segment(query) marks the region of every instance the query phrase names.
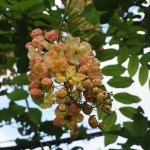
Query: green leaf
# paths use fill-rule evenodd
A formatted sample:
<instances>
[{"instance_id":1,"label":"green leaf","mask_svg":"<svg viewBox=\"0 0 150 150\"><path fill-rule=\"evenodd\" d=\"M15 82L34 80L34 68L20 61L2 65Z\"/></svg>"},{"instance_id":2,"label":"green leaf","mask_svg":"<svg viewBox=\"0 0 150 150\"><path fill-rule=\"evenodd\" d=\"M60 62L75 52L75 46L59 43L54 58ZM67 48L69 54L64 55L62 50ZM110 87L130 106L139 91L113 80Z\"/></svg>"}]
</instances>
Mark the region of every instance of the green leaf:
<instances>
[{"instance_id":1,"label":"green leaf","mask_svg":"<svg viewBox=\"0 0 150 150\"><path fill-rule=\"evenodd\" d=\"M7 94L7 90L4 90L0 91L0 96L6 95Z\"/></svg>"},{"instance_id":2,"label":"green leaf","mask_svg":"<svg viewBox=\"0 0 150 150\"><path fill-rule=\"evenodd\" d=\"M139 80L141 85L143 86L146 82L148 78L149 71L146 65L145 66L141 66L139 73Z\"/></svg>"},{"instance_id":3,"label":"green leaf","mask_svg":"<svg viewBox=\"0 0 150 150\"><path fill-rule=\"evenodd\" d=\"M103 50L97 53L97 58L101 61L105 61L110 60L117 56L118 55L118 51L114 49L105 49L107 50Z\"/></svg>"},{"instance_id":4,"label":"green leaf","mask_svg":"<svg viewBox=\"0 0 150 150\"><path fill-rule=\"evenodd\" d=\"M105 133L104 136L105 134L104 138L105 146L106 146L113 143L117 140L118 136L116 135Z\"/></svg>"},{"instance_id":5,"label":"green leaf","mask_svg":"<svg viewBox=\"0 0 150 150\"><path fill-rule=\"evenodd\" d=\"M118 93L114 95L114 98L119 102L123 103L124 104L128 104L137 103L141 101L142 100L138 97L134 95L132 95L128 93L124 93L126 92L122 93Z\"/></svg>"},{"instance_id":6,"label":"green leaf","mask_svg":"<svg viewBox=\"0 0 150 150\"><path fill-rule=\"evenodd\" d=\"M9 94L8 93L8 98L13 101L18 101L19 100L26 99L28 96L29 95L28 92L22 89L16 89L16 90L12 92Z\"/></svg>"},{"instance_id":7,"label":"green leaf","mask_svg":"<svg viewBox=\"0 0 150 150\"><path fill-rule=\"evenodd\" d=\"M137 71L139 66L139 62L138 57L137 55L135 55L131 56L131 57L128 64L128 71L130 76L133 77Z\"/></svg>"},{"instance_id":8,"label":"green leaf","mask_svg":"<svg viewBox=\"0 0 150 150\"><path fill-rule=\"evenodd\" d=\"M104 67L102 70L103 74L109 76L115 76L120 75L125 72L126 68L122 67L124 66L118 65L111 65Z\"/></svg>"},{"instance_id":9,"label":"green leaf","mask_svg":"<svg viewBox=\"0 0 150 150\"><path fill-rule=\"evenodd\" d=\"M143 65L148 63L149 61L150 63L150 52L149 52L145 54L141 57L140 61Z\"/></svg>"},{"instance_id":10,"label":"green leaf","mask_svg":"<svg viewBox=\"0 0 150 150\"><path fill-rule=\"evenodd\" d=\"M41 123L41 119L42 115L41 111L35 108L30 108L28 114L29 118L33 123L37 125Z\"/></svg>"},{"instance_id":11,"label":"green leaf","mask_svg":"<svg viewBox=\"0 0 150 150\"><path fill-rule=\"evenodd\" d=\"M109 131L111 128L112 127L113 127L117 119L117 117L116 112L112 112L112 114L108 116L108 114L103 120L106 126L105 131Z\"/></svg>"},{"instance_id":12,"label":"green leaf","mask_svg":"<svg viewBox=\"0 0 150 150\"><path fill-rule=\"evenodd\" d=\"M132 107L123 107L119 109L122 114L127 117L131 119L134 119L134 116L137 115L138 115L138 113L137 109L136 109Z\"/></svg>"},{"instance_id":13,"label":"green leaf","mask_svg":"<svg viewBox=\"0 0 150 150\"><path fill-rule=\"evenodd\" d=\"M116 76L114 77L108 81L108 84L113 87L118 88L125 88L130 86L134 81L129 77L124 77Z\"/></svg>"},{"instance_id":14,"label":"green leaf","mask_svg":"<svg viewBox=\"0 0 150 150\"><path fill-rule=\"evenodd\" d=\"M87 5L84 9L83 14L82 12L81 17L83 17L88 21L94 25L95 25L99 23L99 16L100 12L96 10L94 6L92 5L94 4L91 4ZM98 15L95 15L96 14Z\"/></svg>"},{"instance_id":15,"label":"green leaf","mask_svg":"<svg viewBox=\"0 0 150 150\"><path fill-rule=\"evenodd\" d=\"M134 138L139 137L144 137L146 135L148 126L148 122L146 118L142 116L140 117L137 118L139 119L135 119L134 122L124 122L123 126L124 124L125 133L128 138L130 137Z\"/></svg>"},{"instance_id":16,"label":"green leaf","mask_svg":"<svg viewBox=\"0 0 150 150\"><path fill-rule=\"evenodd\" d=\"M22 74L18 76L13 79L12 82L13 84L22 85L28 85L30 83L26 74Z\"/></svg>"},{"instance_id":17,"label":"green leaf","mask_svg":"<svg viewBox=\"0 0 150 150\"><path fill-rule=\"evenodd\" d=\"M124 46L120 48L119 53L117 59L119 64L121 64L127 60L129 55L128 48L127 46Z\"/></svg>"},{"instance_id":18,"label":"green leaf","mask_svg":"<svg viewBox=\"0 0 150 150\"><path fill-rule=\"evenodd\" d=\"M42 132L45 132L46 134L56 136L56 138L60 138L64 132L62 129L63 128L58 127L53 125L53 121L44 121L46 122L42 122L40 125L40 129L38 129Z\"/></svg>"}]
</instances>

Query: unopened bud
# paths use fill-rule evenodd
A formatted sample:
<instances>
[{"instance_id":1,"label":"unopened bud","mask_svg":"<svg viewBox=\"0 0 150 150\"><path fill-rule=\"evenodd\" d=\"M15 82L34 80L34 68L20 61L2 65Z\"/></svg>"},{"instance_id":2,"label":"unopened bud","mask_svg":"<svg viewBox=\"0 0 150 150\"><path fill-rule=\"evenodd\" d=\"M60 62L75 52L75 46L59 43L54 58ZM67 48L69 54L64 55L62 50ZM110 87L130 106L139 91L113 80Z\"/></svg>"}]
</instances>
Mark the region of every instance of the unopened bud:
<instances>
[{"instance_id":1,"label":"unopened bud","mask_svg":"<svg viewBox=\"0 0 150 150\"><path fill-rule=\"evenodd\" d=\"M101 122L103 123L99 123L98 128L101 130L105 130L106 126L105 123Z\"/></svg>"},{"instance_id":2,"label":"unopened bud","mask_svg":"<svg viewBox=\"0 0 150 150\"><path fill-rule=\"evenodd\" d=\"M89 125L93 128L97 128L98 126L98 122L96 118L94 117L96 116L90 116L90 117L88 121Z\"/></svg>"},{"instance_id":3,"label":"unopened bud","mask_svg":"<svg viewBox=\"0 0 150 150\"><path fill-rule=\"evenodd\" d=\"M83 90L83 86L82 83L79 83L76 87L77 90L82 91Z\"/></svg>"},{"instance_id":4,"label":"unopened bud","mask_svg":"<svg viewBox=\"0 0 150 150\"><path fill-rule=\"evenodd\" d=\"M83 81L83 84L84 88L89 89L87 88L92 88L93 86L93 84L90 79L86 79L88 80Z\"/></svg>"},{"instance_id":5,"label":"unopened bud","mask_svg":"<svg viewBox=\"0 0 150 150\"><path fill-rule=\"evenodd\" d=\"M31 37L33 38L37 36L42 36L43 35L43 31L39 28L35 29L31 32Z\"/></svg>"},{"instance_id":6,"label":"unopened bud","mask_svg":"<svg viewBox=\"0 0 150 150\"><path fill-rule=\"evenodd\" d=\"M77 130L71 130L71 133L70 134L72 138L75 138L79 136L79 131Z\"/></svg>"},{"instance_id":7,"label":"unopened bud","mask_svg":"<svg viewBox=\"0 0 150 150\"><path fill-rule=\"evenodd\" d=\"M58 126L63 126L65 124L65 120L62 118L56 117L53 122L54 125L60 127Z\"/></svg>"},{"instance_id":8,"label":"unopened bud","mask_svg":"<svg viewBox=\"0 0 150 150\"><path fill-rule=\"evenodd\" d=\"M52 87L53 83L53 81L48 78L43 78L42 81L42 87L45 89L50 89Z\"/></svg>"},{"instance_id":9,"label":"unopened bud","mask_svg":"<svg viewBox=\"0 0 150 150\"><path fill-rule=\"evenodd\" d=\"M57 93L57 97L60 98L65 98L67 95L67 93L65 89L64 88L60 88Z\"/></svg>"},{"instance_id":10,"label":"unopened bud","mask_svg":"<svg viewBox=\"0 0 150 150\"><path fill-rule=\"evenodd\" d=\"M28 88L29 92L31 89L37 88L37 89L41 87L41 83L39 82L33 82L29 84Z\"/></svg>"},{"instance_id":11,"label":"unopened bud","mask_svg":"<svg viewBox=\"0 0 150 150\"><path fill-rule=\"evenodd\" d=\"M58 109L63 112L66 112L68 108L66 104L59 104Z\"/></svg>"},{"instance_id":12,"label":"unopened bud","mask_svg":"<svg viewBox=\"0 0 150 150\"><path fill-rule=\"evenodd\" d=\"M32 45L40 50L41 50L45 47L40 44L44 41L44 37L42 36L37 36L35 37L34 37L32 41Z\"/></svg>"},{"instance_id":13,"label":"unopened bud","mask_svg":"<svg viewBox=\"0 0 150 150\"><path fill-rule=\"evenodd\" d=\"M102 84L102 80L98 79L93 79L92 82L94 86L100 86Z\"/></svg>"},{"instance_id":14,"label":"unopened bud","mask_svg":"<svg viewBox=\"0 0 150 150\"><path fill-rule=\"evenodd\" d=\"M88 103L84 102L82 106L82 111L87 115L91 114L92 110L92 108Z\"/></svg>"},{"instance_id":15,"label":"unopened bud","mask_svg":"<svg viewBox=\"0 0 150 150\"><path fill-rule=\"evenodd\" d=\"M43 97L42 91L40 89L34 88L30 90L31 98L32 96L33 100L41 100Z\"/></svg>"},{"instance_id":16,"label":"unopened bud","mask_svg":"<svg viewBox=\"0 0 150 150\"><path fill-rule=\"evenodd\" d=\"M58 32L55 30L50 31L45 33L45 38L51 42L57 41L58 37Z\"/></svg>"}]
</instances>

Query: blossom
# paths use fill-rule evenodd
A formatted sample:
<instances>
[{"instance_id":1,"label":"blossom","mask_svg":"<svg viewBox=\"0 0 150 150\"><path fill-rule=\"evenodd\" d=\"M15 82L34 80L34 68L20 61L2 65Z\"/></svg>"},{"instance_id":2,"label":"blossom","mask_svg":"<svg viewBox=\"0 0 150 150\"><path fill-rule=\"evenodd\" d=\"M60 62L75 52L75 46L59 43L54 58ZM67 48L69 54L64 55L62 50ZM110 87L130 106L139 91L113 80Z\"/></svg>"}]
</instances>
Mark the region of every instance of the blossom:
<instances>
[{"instance_id":1,"label":"blossom","mask_svg":"<svg viewBox=\"0 0 150 150\"><path fill-rule=\"evenodd\" d=\"M41 82L43 88L46 89L50 89L53 84L53 81L47 77L45 78L43 78Z\"/></svg>"},{"instance_id":2,"label":"blossom","mask_svg":"<svg viewBox=\"0 0 150 150\"><path fill-rule=\"evenodd\" d=\"M62 73L57 73L56 76L55 80L59 83L68 82L71 84L75 84L75 85L79 83L79 82L85 78L85 75L84 75L80 73L76 73L76 67L74 66L69 66L66 70L66 71L65 75L61 74Z\"/></svg>"},{"instance_id":3,"label":"blossom","mask_svg":"<svg viewBox=\"0 0 150 150\"><path fill-rule=\"evenodd\" d=\"M32 45L38 49L39 50L43 50L44 46L40 43L44 42L44 37L42 36L38 36L34 37L32 41Z\"/></svg>"},{"instance_id":4,"label":"blossom","mask_svg":"<svg viewBox=\"0 0 150 150\"><path fill-rule=\"evenodd\" d=\"M84 55L87 54L85 55L90 55L91 53L91 49L92 51L91 45L86 42L81 42L80 44L80 38L73 38L69 33L67 37L66 43L68 46L70 50L68 53L69 59L71 63L79 62Z\"/></svg>"},{"instance_id":5,"label":"blossom","mask_svg":"<svg viewBox=\"0 0 150 150\"><path fill-rule=\"evenodd\" d=\"M51 42L53 42L57 40L58 38L58 32L56 30L52 30L50 31L45 33L45 38Z\"/></svg>"},{"instance_id":6,"label":"blossom","mask_svg":"<svg viewBox=\"0 0 150 150\"><path fill-rule=\"evenodd\" d=\"M33 38L37 36L42 36L44 32L39 28L38 28L36 29L35 29L32 31L30 36Z\"/></svg>"},{"instance_id":7,"label":"blossom","mask_svg":"<svg viewBox=\"0 0 150 150\"><path fill-rule=\"evenodd\" d=\"M31 97L35 100L41 100L43 97L42 91L40 89L34 88L30 90Z\"/></svg>"}]
</instances>

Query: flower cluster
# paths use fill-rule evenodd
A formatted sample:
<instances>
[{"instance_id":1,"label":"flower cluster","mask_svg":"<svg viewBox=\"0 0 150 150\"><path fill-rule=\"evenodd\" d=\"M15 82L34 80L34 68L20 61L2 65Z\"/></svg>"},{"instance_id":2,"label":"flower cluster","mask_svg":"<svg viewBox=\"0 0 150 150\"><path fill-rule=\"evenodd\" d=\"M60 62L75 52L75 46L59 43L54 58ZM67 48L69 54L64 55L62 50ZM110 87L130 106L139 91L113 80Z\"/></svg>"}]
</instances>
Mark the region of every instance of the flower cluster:
<instances>
[{"instance_id":1,"label":"flower cluster","mask_svg":"<svg viewBox=\"0 0 150 150\"><path fill-rule=\"evenodd\" d=\"M110 93L102 90L102 80L103 78L102 73L99 67L100 63L92 54L92 49L90 44L86 42L81 42L79 37L73 38L69 33L65 41L57 43L58 37L58 32L54 30L47 32L45 32L38 28L32 31L31 36L33 41L26 43L26 48L28 48L28 57L30 61L30 70L29 79L31 82L29 86L29 91L32 97L33 101L37 104L42 108L49 108L53 106L51 105L56 105L55 113L56 117L53 122L55 126L66 126L70 131L72 137L77 137L79 133L77 129L77 123L82 122L84 118L83 114L89 115L89 125L93 128L97 128L104 129L104 124L96 119L96 116L92 114L95 110L109 114L111 111L111 106Z\"/></svg>"}]
</instances>

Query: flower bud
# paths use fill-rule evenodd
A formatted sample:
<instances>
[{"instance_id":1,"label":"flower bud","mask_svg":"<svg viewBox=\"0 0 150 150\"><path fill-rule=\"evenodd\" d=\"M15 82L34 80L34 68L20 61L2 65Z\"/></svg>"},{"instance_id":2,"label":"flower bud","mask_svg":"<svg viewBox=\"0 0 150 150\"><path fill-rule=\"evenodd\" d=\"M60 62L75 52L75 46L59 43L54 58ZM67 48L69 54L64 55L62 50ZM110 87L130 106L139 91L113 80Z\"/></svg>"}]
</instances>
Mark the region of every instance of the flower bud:
<instances>
[{"instance_id":1,"label":"flower bud","mask_svg":"<svg viewBox=\"0 0 150 150\"><path fill-rule=\"evenodd\" d=\"M98 87L94 87L92 90L93 93L97 93L99 91Z\"/></svg>"},{"instance_id":2,"label":"flower bud","mask_svg":"<svg viewBox=\"0 0 150 150\"><path fill-rule=\"evenodd\" d=\"M79 136L79 131L75 129L76 130L71 130L70 134L72 138L75 138Z\"/></svg>"},{"instance_id":3,"label":"flower bud","mask_svg":"<svg viewBox=\"0 0 150 150\"><path fill-rule=\"evenodd\" d=\"M106 127L105 123L101 122L103 123L99 123L98 128L103 131L103 129L104 131Z\"/></svg>"},{"instance_id":4,"label":"flower bud","mask_svg":"<svg viewBox=\"0 0 150 150\"><path fill-rule=\"evenodd\" d=\"M57 92L57 97L60 98L65 98L67 95L67 93L65 89L64 88L60 88Z\"/></svg>"},{"instance_id":5,"label":"flower bud","mask_svg":"<svg viewBox=\"0 0 150 150\"><path fill-rule=\"evenodd\" d=\"M87 90L83 92L85 99L89 102L93 102L95 99L95 95L90 91Z\"/></svg>"},{"instance_id":6,"label":"flower bud","mask_svg":"<svg viewBox=\"0 0 150 150\"><path fill-rule=\"evenodd\" d=\"M97 94L97 99L100 100L104 100L105 98L105 96L103 92L102 91Z\"/></svg>"},{"instance_id":7,"label":"flower bud","mask_svg":"<svg viewBox=\"0 0 150 150\"><path fill-rule=\"evenodd\" d=\"M77 105L73 103L74 104L71 104L68 110L68 113L74 115L75 115L79 114L80 110L80 109Z\"/></svg>"},{"instance_id":8,"label":"flower bud","mask_svg":"<svg viewBox=\"0 0 150 150\"><path fill-rule=\"evenodd\" d=\"M83 86L82 83L79 83L76 87L77 90L82 91L83 90Z\"/></svg>"},{"instance_id":9,"label":"flower bud","mask_svg":"<svg viewBox=\"0 0 150 150\"><path fill-rule=\"evenodd\" d=\"M90 117L88 121L89 125L93 128L97 128L98 126L98 122L96 118L94 117L96 116L90 116Z\"/></svg>"},{"instance_id":10,"label":"flower bud","mask_svg":"<svg viewBox=\"0 0 150 150\"><path fill-rule=\"evenodd\" d=\"M101 108L102 110L102 111L108 114L111 114L112 110L111 112L111 106L109 105L105 105Z\"/></svg>"},{"instance_id":11,"label":"flower bud","mask_svg":"<svg viewBox=\"0 0 150 150\"><path fill-rule=\"evenodd\" d=\"M53 81L48 78L43 78L41 82L42 82L42 87L45 89L50 89L52 87L53 83Z\"/></svg>"},{"instance_id":12,"label":"flower bud","mask_svg":"<svg viewBox=\"0 0 150 150\"><path fill-rule=\"evenodd\" d=\"M86 79L88 80L83 81L83 84L84 88L89 89L87 88L92 88L93 86L93 84L90 79Z\"/></svg>"},{"instance_id":13,"label":"flower bud","mask_svg":"<svg viewBox=\"0 0 150 150\"><path fill-rule=\"evenodd\" d=\"M63 112L66 112L68 108L66 104L59 104L58 109Z\"/></svg>"},{"instance_id":14,"label":"flower bud","mask_svg":"<svg viewBox=\"0 0 150 150\"><path fill-rule=\"evenodd\" d=\"M37 36L42 36L43 35L43 31L39 28L35 29L31 32L31 37L33 38Z\"/></svg>"},{"instance_id":15,"label":"flower bud","mask_svg":"<svg viewBox=\"0 0 150 150\"><path fill-rule=\"evenodd\" d=\"M40 89L34 88L30 90L31 97L35 100L41 100L43 97L42 91Z\"/></svg>"},{"instance_id":16,"label":"flower bud","mask_svg":"<svg viewBox=\"0 0 150 150\"><path fill-rule=\"evenodd\" d=\"M51 42L53 42L57 40L58 38L58 32L55 30L50 31L45 33L45 38Z\"/></svg>"},{"instance_id":17,"label":"flower bud","mask_svg":"<svg viewBox=\"0 0 150 150\"><path fill-rule=\"evenodd\" d=\"M65 124L65 120L62 118L56 117L53 122L54 125L60 127L58 126L63 126Z\"/></svg>"},{"instance_id":18,"label":"flower bud","mask_svg":"<svg viewBox=\"0 0 150 150\"><path fill-rule=\"evenodd\" d=\"M27 42L25 46L28 50L29 46L32 46L32 42Z\"/></svg>"},{"instance_id":19,"label":"flower bud","mask_svg":"<svg viewBox=\"0 0 150 150\"><path fill-rule=\"evenodd\" d=\"M91 114L92 110L92 108L88 103L84 102L82 106L82 111L87 115Z\"/></svg>"},{"instance_id":20,"label":"flower bud","mask_svg":"<svg viewBox=\"0 0 150 150\"><path fill-rule=\"evenodd\" d=\"M28 88L29 92L31 89L37 88L37 89L41 87L41 83L39 82L33 82L29 84Z\"/></svg>"},{"instance_id":21,"label":"flower bud","mask_svg":"<svg viewBox=\"0 0 150 150\"><path fill-rule=\"evenodd\" d=\"M93 79L92 82L94 86L100 86L102 84L102 80L98 79Z\"/></svg>"},{"instance_id":22,"label":"flower bud","mask_svg":"<svg viewBox=\"0 0 150 150\"><path fill-rule=\"evenodd\" d=\"M44 37L42 36L37 36L35 37L34 37L32 41L32 45L40 50L41 50L45 47L40 44L43 42L44 42Z\"/></svg>"}]
</instances>

